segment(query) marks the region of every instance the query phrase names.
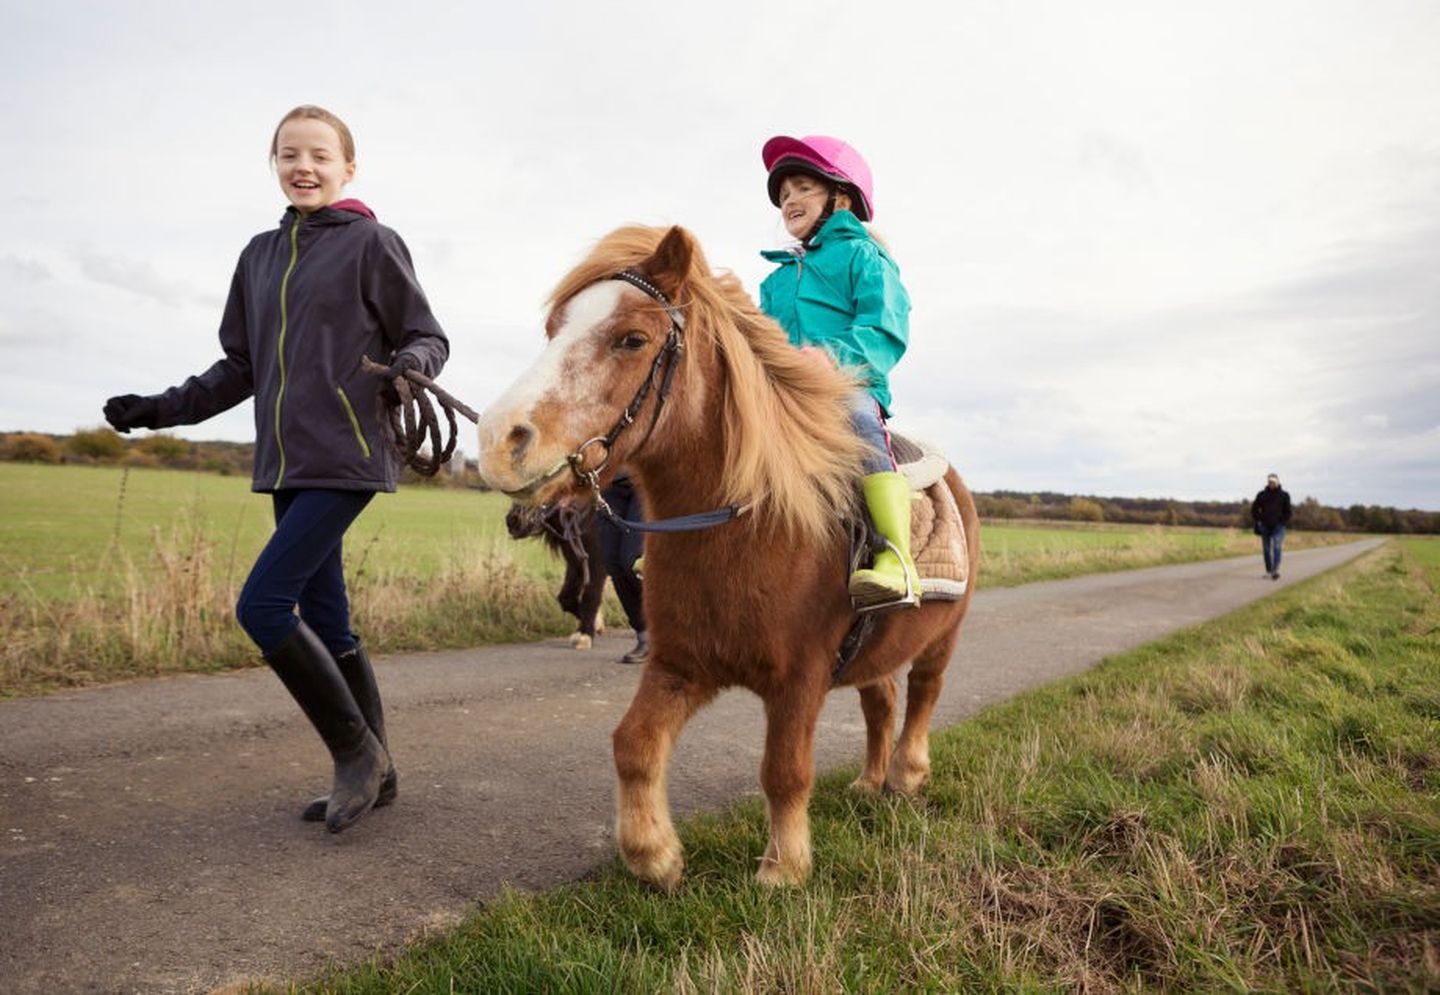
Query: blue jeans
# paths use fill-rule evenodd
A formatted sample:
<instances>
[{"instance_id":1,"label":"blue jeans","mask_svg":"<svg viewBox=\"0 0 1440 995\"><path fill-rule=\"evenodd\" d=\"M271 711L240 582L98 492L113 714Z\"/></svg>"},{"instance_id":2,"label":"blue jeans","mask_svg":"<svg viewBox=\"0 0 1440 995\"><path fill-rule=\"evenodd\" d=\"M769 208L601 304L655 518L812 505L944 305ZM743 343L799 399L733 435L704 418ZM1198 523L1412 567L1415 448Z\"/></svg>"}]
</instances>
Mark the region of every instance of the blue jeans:
<instances>
[{"instance_id":1,"label":"blue jeans","mask_svg":"<svg viewBox=\"0 0 1440 995\"><path fill-rule=\"evenodd\" d=\"M850 418L853 429L868 445L862 464L863 472L867 474L895 471L897 466L891 447L890 439L879 404L867 391L859 390L851 397Z\"/></svg>"},{"instance_id":2,"label":"blue jeans","mask_svg":"<svg viewBox=\"0 0 1440 995\"><path fill-rule=\"evenodd\" d=\"M1262 529L1262 547L1267 575L1278 573L1280 566L1283 540L1286 528L1282 525L1269 530Z\"/></svg>"},{"instance_id":3,"label":"blue jeans","mask_svg":"<svg viewBox=\"0 0 1440 995\"><path fill-rule=\"evenodd\" d=\"M338 655L357 648L358 640L350 628L350 618L342 562L342 542L345 532L373 498L373 492L321 489L277 490L272 496L276 529L256 561L237 600L236 619L262 652L268 654L287 639L302 619L334 654Z\"/></svg>"}]
</instances>

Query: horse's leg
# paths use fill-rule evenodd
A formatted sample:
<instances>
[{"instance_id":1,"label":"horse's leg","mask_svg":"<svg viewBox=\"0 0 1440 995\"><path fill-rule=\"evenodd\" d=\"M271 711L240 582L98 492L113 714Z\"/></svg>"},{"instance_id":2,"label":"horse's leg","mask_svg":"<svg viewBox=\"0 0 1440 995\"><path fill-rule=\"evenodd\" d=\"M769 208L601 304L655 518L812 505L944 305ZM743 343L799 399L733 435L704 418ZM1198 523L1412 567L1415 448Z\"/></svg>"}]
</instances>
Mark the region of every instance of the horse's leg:
<instances>
[{"instance_id":1,"label":"horse's leg","mask_svg":"<svg viewBox=\"0 0 1440 995\"><path fill-rule=\"evenodd\" d=\"M601 608L606 578L606 574L598 568L598 560L592 559L590 563L590 579L580 592L579 612L583 620L581 630L593 636L603 632L603 619L601 613Z\"/></svg>"},{"instance_id":2,"label":"horse's leg","mask_svg":"<svg viewBox=\"0 0 1440 995\"><path fill-rule=\"evenodd\" d=\"M817 693L805 688L794 688L766 700L767 730L761 777L762 787L767 797L769 816L769 841L756 878L765 885L801 884L809 877L812 862L808 807L814 777L813 746L815 728L824 698L823 690Z\"/></svg>"},{"instance_id":3,"label":"horse's leg","mask_svg":"<svg viewBox=\"0 0 1440 995\"><path fill-rule=\"evenodd\" d=\"M959 625L933 642L915 658L908 677L905 720L886 776L886 787L905 795L914 795L929 777L930 765L928 733L932 714L943 684L943 675L958 637Z\"/></svg>"},{"instance_id":4,"label":"horse's leg","mask_svg":"<svg viewBox=\"0 0 1440 995\"><path fill-rule=\"evenodd\" d=\"M692 684L652 663L643 672L635 697L612 737L618 779L617 796L617 843L625 863L636 876L669 891L678 884L684 866L681 845L671 821L666 788L666 772L671 748L683 725L696 709L713 697L716 689Z\"/></svg>"},{"instance_id":5,"label":"horse's leg","mask_svg":"<svg viewBox=\"0 0 1440 995\"><path fill-rule=\"evenodd\" d=\"M607 575L604 556L596 524L592 521L588 528L585 538L585 548L589 567L590 581L582 597L583 603L588 606L588 613L592 621L591 631L597 636L605 631L602 607Z\"/></svg>"},{"instance_id":6,"label":"horse's leg","mask_svg":"<svg viewBox=\"0 0 1440 995\"><path fill-rule=\"evenodd\" d=\"M875 683L859 688L860 701L866 724L866 760L861 775L849 785L852 789L870 794L877 793L883 788L891 753L896 695L896 685L893 676L887 675Z\"/></svg>"},{"instance_id":7,"label":"horse's leg","mask_svg":"<svg viewBox=\"0 0 1440 995\"><path fill-rule=\"evenodd\" d=\"M583 592L582 587L583 567L575 561L573 554L567 549L562 552L566 566L566 575L560 592L557 596L557 600L564 611L574 616L577 621L577 630L568 637L571 646L580 650L591 649L593 633L593 614L587 618L582 601Z\"/></svg>"}]
</instances>

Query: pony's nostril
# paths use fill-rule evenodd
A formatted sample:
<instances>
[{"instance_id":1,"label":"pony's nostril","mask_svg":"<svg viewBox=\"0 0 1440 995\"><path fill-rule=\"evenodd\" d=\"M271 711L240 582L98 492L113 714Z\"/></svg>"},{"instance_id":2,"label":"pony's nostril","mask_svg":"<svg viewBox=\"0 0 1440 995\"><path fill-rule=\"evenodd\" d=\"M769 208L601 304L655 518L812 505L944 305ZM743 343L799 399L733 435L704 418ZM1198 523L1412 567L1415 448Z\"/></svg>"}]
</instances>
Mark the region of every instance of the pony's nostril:
<instances>
[{"instance_id":1,"label":"pony's nostril","mask_svg":"<svg viewBox=\"0 0 1440 995\"><path fill-rule=\"evenodd\" d=\"M532 444L536 434L532 426L523 423L513 426L507 437L507 441L510 451L510 459L515 463L522 461Z\"/></svg>"}]
</instances>

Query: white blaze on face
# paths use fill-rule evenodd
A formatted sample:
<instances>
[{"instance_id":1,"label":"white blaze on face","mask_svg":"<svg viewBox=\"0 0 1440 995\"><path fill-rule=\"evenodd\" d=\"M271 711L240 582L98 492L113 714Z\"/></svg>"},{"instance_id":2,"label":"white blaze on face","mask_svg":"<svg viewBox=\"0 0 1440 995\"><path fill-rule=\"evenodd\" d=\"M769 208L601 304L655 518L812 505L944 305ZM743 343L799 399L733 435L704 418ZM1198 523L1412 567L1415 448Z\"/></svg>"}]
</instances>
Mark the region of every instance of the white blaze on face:
<instances>
[{"instance_id":1,"label":"white blaze on face","mask_svg":"<svg viewBox=\"0 0 1440 995\"><path fill-rule=\"evenodd\" d=\"M539 474L550 470L558 452L561 457L593 434L594 407L602 385L589 368L594 347L589 343L594 330L613 315L628 286L618 281L602 281L581 291L566 304L561 324L537 360L482 414L477 426L482 475L502 487L506 482L493 476L506 466L517 479L511 483L526 483L518 479L527 470ZM518 425L525 425L536 432L523 466L513 466L510 456L511 432ZM550 416L544 425L537 421L537 410L543 402ZM600 426L600 433L610 426Z\"/></svg>"}]
</instances>

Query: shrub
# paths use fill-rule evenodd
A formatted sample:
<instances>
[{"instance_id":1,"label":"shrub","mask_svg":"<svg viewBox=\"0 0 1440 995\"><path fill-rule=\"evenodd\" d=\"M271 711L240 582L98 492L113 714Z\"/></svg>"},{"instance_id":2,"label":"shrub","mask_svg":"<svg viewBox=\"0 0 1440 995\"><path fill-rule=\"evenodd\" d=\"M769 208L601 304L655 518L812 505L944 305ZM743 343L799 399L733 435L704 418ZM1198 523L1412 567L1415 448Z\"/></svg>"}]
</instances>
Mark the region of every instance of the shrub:
<instances>
[{"instance_id":1,"label":"shrub","mask_svg":"<svg viewBox=\"0 0 1440 995\"><path fill-rule=\"evenodd\" d=\"M118 460L125 455L126 447L124 441L114 430L107 427L102 427L91 430L79 430L67 441L67 449L76 455L101 460Z\"/></svg>"},{"instance_id":2,"label":"shrub","mask_svg":"<svg viewBox=\"0 0 1440 995\"><path fill-rule=\"evenodd\" d=\"M20 462L57 463L61 461L62 453L59 444L52 438L36 433L18 433L5 439L0 446L0 456L7 460Z\"/></svg>"},{"instance_id":3,"label":"shrub","mask_svg":"<svg viewBox=\"0 0 1440 995\"><path fill-rule=\"evenodd\" d=\"M191 453L191 444L185 440L166 434L153 434L139 441L135 447L141 451L156 458L160 463L171 466L188 465Z\"/></svg>"},{"instance_id":4,"label":"shrub","mask_svg":"<svg viewBox=\"0 0 1440 995\"><path fill-rule=\"evenodd\" d=\"M1104 512L1100 504L1092 500L1075 496L1068 502L1066 513L1068 518L1074 521L1093 522L1101 522L1105 520Z\"/></svg>"}]
</instances>

